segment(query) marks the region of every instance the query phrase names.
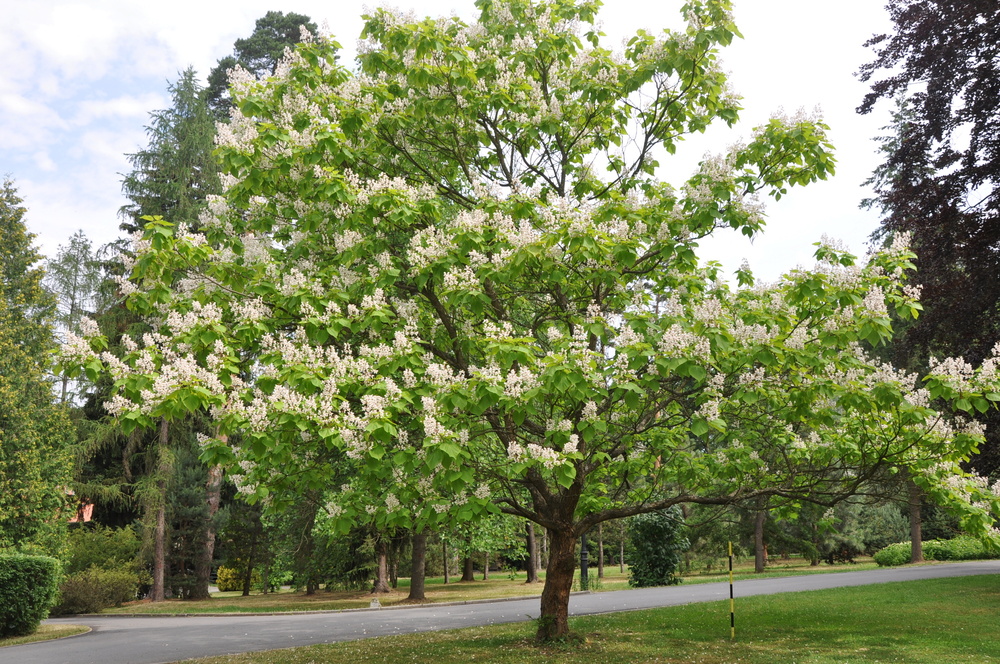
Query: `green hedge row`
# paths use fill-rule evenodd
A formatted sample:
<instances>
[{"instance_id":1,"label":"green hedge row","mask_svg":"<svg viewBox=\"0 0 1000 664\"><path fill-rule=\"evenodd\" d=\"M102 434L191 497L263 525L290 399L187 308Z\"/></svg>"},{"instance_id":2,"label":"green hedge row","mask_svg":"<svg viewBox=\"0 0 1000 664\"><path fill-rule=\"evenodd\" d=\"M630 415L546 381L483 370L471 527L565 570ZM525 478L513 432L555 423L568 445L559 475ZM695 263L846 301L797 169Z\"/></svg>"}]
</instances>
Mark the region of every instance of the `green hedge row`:
<instances>
[{"instance_id":1,"label":"green hedge row","mask_svg":"<svg viewBox=\"0 0 1000 664\"><path fill-rule=\"evenodd\" d=\"M53 558L42 556L15 555L0 555L0 638L29 635L36 631L41 621L46 618L56 599L61 569L59 561Z\"/></svg>"},{"instance_id":2,"label":"green hedge row","mask_svg":"<svg viewBox=\"0 0 1000 664\"><path fill-rule=\"evenodd\" d=\"M923 542L923 555L926 560L947 561L976 560L995 559L1000 558L1000 551L990 551L986 549L981 541L972 537L964 535L948 540L929 540ZM907 541L889 545L874 554L874 561L881 566L896 566L909 563L911 556L911 543Z\"/></svg>"}]
</instances>

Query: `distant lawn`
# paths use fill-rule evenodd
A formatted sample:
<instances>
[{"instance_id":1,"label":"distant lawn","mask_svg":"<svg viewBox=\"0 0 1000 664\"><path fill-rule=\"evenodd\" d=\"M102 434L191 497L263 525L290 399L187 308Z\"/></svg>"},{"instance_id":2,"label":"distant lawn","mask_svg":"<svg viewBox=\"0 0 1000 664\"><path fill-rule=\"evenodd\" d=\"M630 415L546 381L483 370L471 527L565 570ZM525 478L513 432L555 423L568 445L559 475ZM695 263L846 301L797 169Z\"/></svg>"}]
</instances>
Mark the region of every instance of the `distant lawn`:
<instances>
[{"instance_id":1,"label":"distant lawn","mask_svg":"<svg viewBox=\"0 0 1000 664\"><path fill-rule=\"evenodd\" d=\"M321 591L311 596L287 590L266 595L255 592L244 598L239 591L214 593L211 599L202 601L170 600L158 603L143 601L103 611L107 614L243 613L355 609L368 607L373 596L366 591ZM428 602L457 602L541 595L542 584L525 584L526 573L491 572L489 580L483 581L480 572L474 582L459 582L453 577L449 584L444 584L443 577L427 578L426 594ZM869 559L860 559L858 564L819 565L814 567L800 558L794 557L787 560L774 559L764 574L754 574L752 560L735 565L734 576L737 580L808 574L854 571L878 567ZM590 567L591 590L599 591L628 589L628 573L615 566L605 566L605 578L596 580L596 568ZM704 583L728 580L728 570L716 568L711 570L697 570L684 577L683 583ZM409 579L400 578L398 590L378 598L384 607L405 602L409 589ZM573 589L578 589L578 578ZM539 577L544 580L544 571Z\"/></svg>"},{"instance_id":2,"label":"distant lawn","mask_svg":"<svg viewBox=\"0 0 1000 664\"><path fill-rule=\"evenodd\" d=\"M334 664L426 662L437 664L467 664L474 661L492 664L644 664L730 664L823 664L904 662L908 664L981 664L1000 661L997 617L1000 613L1000 575L928 580L737 599L737 640L729 641L729 601L571 619L571 627L581 641L538 648L532 643L533 623L528 623L379 638L337 644L192 660L198 664Z\"/></svg>"}]
</instances>

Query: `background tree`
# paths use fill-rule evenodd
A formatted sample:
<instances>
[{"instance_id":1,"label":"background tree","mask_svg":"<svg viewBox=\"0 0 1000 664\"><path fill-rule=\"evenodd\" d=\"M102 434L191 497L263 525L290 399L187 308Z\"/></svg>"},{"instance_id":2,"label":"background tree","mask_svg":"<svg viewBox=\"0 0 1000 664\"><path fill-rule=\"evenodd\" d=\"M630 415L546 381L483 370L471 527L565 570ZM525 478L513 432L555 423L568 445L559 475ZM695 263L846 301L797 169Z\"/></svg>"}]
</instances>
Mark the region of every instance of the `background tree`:
<instances>
[{"instance_id":1,"label":"background tree","mask_svg":"<svg viewBox=\"0 0 1000 664\"><path fill-rule=\"evenodd\" d=\"M930 356L944 354L979 362L988 357L1000 334L1000 113L1000 85L1000 8L993 0L892 0L886 5L896 32L876 35L866 43L875 50L876 58L860 69L860 78L872 85L858 111L868 114L879 101L898 101L893 123L881 144L885 160L871 179L876 194L869 203L881 209L883 217L874 238L883 239L901 231L912 232L918 270L914 282L922 290L923 316L903 329L891 348L894 361L901 366L926 369ZM974 462L981 473L994 473L1000 465L1000 420L995 411L979 416L987 425L987 443Z\"/></svg>"},{"instance_id":2,"label":"background tree","mask_svg":"<svg viewBox=\"0 0 1000 664\"><path fill-rule=\"evenodd\" d=\"M100 285L103 278L100 265L85 234L81 230L72 235L67 245L60 245L54 258L46 261L43 283L46 288L57 299L54 320L58 330L80 333L80 323L83 317L93 317L99 306ZM64 404L71 395L69 389L69 379L63 375L61 379L60 400Z\"/></svg>"},{"instance_id":3,"label":"background tree","mask_svg":"<svg viewBox=\"0 0 1000 664\"><path fill-rule=\"evenodd\" d=\"M317 26L308 16L291 12L287 14L279 11L270 11L256 21L254 31L250 37L235 40L233 54L221 59L209 74L205 98L215 117L221 121L227 121L232 104L229 94L229 70L239 66L257 78L262 79L273 74L286 49L292 47L301 41L303 27L312 34L319 32Z\"/></svg>"},{"instance_id":4,"label":"background tree","mask_svg":"<svg viewBox=\"0 0 1000 664\"><path fill-rule=\"evenodd\" d=\"M156 215L193 226L197 226L199 214L208 196L221 192L217 164L213 156L215 124L193 68L187 68L169 88L172 107L152 112L150 124L146 128L148 143L146 148L127 156L133 169L122 179L122 192L130 202L121 208L120 213L124 220L123 229L132 232L143 226L140 217Z\"/></svg>"},{"instance_id":5,"label":"background tree","mask_svg":"<svg viewBox=\"0 0 1000 664\"><path fill-rule=\"evenodd\" d=\"M52 386L48 379L49 355L55 341L51 325L56 301L42 286L41 257L32 245L33 235L27 231L24 219L26 212L12 180L6 178L0 186L0 548L40 546L53 555L60 549L68 490L72 476L75 436L65 409L55 404Z\"/></svg>"}]
</instances>

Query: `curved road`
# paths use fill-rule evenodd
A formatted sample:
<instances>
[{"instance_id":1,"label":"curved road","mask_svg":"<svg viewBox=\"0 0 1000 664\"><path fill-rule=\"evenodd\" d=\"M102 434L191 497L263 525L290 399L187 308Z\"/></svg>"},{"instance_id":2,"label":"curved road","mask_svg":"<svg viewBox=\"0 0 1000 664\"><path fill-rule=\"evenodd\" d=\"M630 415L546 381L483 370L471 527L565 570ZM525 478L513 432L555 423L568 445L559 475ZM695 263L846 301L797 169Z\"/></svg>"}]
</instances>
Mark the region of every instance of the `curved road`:
<instances>
[{"instance_id":1,"label":"curved road","mask_svg":"<svg viewBox=\"0 0 1000 664\"><path fill-rule=\"evenodd\" d=\"M437 604L383 609L267 615L140 617L114 616L80 616L47 621L51 623L87 624L94 631L77 637L0 649L0 664L158 664L198 657L283 648L379 636L523 621L538 617L539 598L520 599L451 605ZM737 597L923 579L973 575L1000 574L1000 561L970 562L741 581L735 584ZM570 602L571 616L643 609L717 600L728 598L728 583L710 583L573 595Z\"/></svg>"}]
</instances>

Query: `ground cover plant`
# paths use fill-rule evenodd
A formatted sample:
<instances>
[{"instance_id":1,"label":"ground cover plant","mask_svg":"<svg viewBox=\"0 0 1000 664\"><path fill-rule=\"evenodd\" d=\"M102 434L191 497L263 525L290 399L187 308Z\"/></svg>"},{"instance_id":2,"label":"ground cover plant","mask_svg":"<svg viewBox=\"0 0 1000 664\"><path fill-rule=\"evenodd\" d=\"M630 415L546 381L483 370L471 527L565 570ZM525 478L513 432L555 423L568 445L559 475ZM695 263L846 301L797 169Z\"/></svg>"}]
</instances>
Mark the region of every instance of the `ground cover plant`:
<instances>
[{"instance_id":1,"label":"ground cover plant","mask_svg":"<svg viewBox=\"0 0 1000 664\"><path fill-rule=\"evenodd\" d=\"M1000 609L1000 576L981 576L898 583L737 599L737 639L729 639L729 601L617 614L570 619L574 639L541 647L532 639L532 627L525 623L436 633L403 636L295 649L195 660L200 664L304 664L321 661L327 664L418 662L516 664L528 661L544 664L639 664L643 663L676 664L782 663L821 664L905 662L909 664L978 663L1000 660L1000 640L996 639L995 615Z\"/></svg>"}]
</instances>

